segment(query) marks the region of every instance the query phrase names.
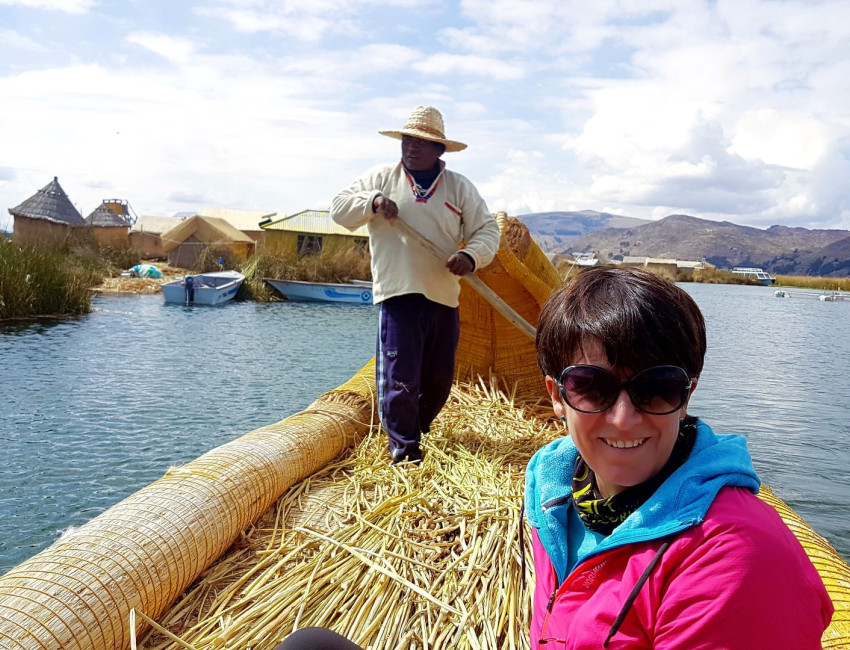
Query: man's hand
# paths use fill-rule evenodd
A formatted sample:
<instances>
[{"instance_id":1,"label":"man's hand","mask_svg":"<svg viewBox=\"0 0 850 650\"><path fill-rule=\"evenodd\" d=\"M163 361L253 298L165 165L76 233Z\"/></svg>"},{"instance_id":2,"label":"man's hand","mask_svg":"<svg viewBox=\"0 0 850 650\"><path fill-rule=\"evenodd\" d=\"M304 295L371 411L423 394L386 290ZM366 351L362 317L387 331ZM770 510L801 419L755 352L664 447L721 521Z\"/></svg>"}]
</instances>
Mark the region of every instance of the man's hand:
<instances>
[{"instance_id":1,"label":"man's hand","mask_svg":"<svg viewBox=\"0 0 850 650\"><path fill-rule=\"evenodd\" d=\"M398 217L398 206L394 201L382 195L379 195L374 199L373 204L374 212L382 215L388 220L392 222Z\"/></svg>"},{"instance_id":2,"label":"man's hand","mask_svg":"<svg viewBox=\"0 0 850 650\"><path fill-rule=\"evenodd\" d=\"M474 268L474 264L469 256L461 252L456 252L447 261L446 266L454 275L462 276L472 272Z\"/></svg>"}]
</instances>

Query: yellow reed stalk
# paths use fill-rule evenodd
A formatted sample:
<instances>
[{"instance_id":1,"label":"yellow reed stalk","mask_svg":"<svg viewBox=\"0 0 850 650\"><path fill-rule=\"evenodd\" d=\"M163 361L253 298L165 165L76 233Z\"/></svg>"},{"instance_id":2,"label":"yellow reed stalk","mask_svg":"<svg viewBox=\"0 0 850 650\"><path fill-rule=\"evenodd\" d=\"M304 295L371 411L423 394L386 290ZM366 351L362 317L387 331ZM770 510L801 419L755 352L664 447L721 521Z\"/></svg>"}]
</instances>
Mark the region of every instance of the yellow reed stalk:
<instances>
[{"instance_id":1,"label":"yellow reed stalk","mask_svg":"<svg viewBox=\"0 0 850 650\"><path fill-rule=\"evenodd\" d=\"M154 629L167 637L182 647L188 650L196 650L195 647L187 643L161 626L155 621L141 612L136 610L135 608L131 608L129 619L131 634L131 646L132 650L136 650L137 644L135 633L136 623L136 616L142 619L146 622Z\"/></svg>"},{"instance_id":2,"label":"yellow reed stalk","mask_svg":"<svg viewBox=\"0 0 850 650\"><path fill-rule=\"evenodd\" d=\"M426 456L421 466L393 466L388 463L385 435L376 427L354 449L293 488L243 536L242 550L222 558L160 623L198 647L269 650L293 629L316 625L332 628L370 650L397 648L528 648L527 630L533 584L529 567L526 571L526 586L521 585L520 553L524 553L530 568L530 534L521 550L518 535L524 466L535 450L564 431L535 405L526 409L509 406L512 395L505 395L497 386L481 383L456 387L446 407L424 440ZM144 650L175 648L166 636L152 632L145 641Z\"/></svg>"},{"instance_id":3,"label":"yellow reed stalk","mask_svg":"<svg viewBox=\"0 0 850 650\"><path fill-rule=\"evenodd\" d=\"M340 548L349 552L360 560L374 569L401 583L428 600L454 613L459 613L454 607L442 602L424 590L405 579L394 571L383 566L377 562L373 562L366 557L366 553L372 553L361 549L356 549L348 545L340 543L333 539L315 531L311 531L298 528L303 532L313 534L330 543L336 545Z\"/></svg>"}]
</instances>

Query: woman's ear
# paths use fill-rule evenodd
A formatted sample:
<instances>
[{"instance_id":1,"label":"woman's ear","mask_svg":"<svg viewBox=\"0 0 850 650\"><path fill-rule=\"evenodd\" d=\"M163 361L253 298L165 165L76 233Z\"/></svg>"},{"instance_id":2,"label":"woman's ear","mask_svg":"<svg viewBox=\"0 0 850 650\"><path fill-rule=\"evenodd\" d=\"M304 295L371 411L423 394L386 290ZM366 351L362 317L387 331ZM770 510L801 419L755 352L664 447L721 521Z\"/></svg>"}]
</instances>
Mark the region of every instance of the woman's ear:
<instances>
[{"instance_id":1,"label":"woman's ear","mask_svg":"<svg viewBox=\"0 0 850 650\"><path fill-rule=\"evenodd\" d=\"M566 408L562 400L559 387L556 381L550 376L546 374L545 380L547 391L552 401L554 414L563 420L566 415Z\"/></svg>"}]
</instances>

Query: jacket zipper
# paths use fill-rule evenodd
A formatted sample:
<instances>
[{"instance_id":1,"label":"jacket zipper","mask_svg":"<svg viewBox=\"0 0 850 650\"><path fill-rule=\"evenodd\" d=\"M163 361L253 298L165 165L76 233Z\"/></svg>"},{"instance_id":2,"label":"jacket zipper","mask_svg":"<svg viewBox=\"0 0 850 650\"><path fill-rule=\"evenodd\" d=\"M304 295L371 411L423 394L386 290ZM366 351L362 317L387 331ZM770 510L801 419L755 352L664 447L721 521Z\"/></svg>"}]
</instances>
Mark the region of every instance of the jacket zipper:
<instances>
[{"instance_id":1,"label":"jacket zipper","mask_svg":"<svg viewBox=\"0 0 850 650\"><path fill-rule=\"evenodd\" d=\"M558 590L557 586L553 591L551 595L547 604L547 611L541 631L540 638L545 638L548 627L549 622L551 615L553 606Z\"/></svg>"},{"instance_id":2,"label":"jacket zipper","mask_svg":"<svg viewBox=\"0 0 850 650\"><path fill-rule=\"evenodd\" d=\"M576 581L579 577L575 569L572 573L566 578L562 584L554 589L547 603L546 613L541 630L540 637L545 639L555 601L559 593L565 592L570 585ZM595 568L608 561L606 556L612 551L609 551L595 557L603 559L594 565ZM557 581L557 575L550 561L550 566ZM584 569L580 574L585 575ZM585 560L583 564L589 560Z\"/></svg>"}]
</instances>

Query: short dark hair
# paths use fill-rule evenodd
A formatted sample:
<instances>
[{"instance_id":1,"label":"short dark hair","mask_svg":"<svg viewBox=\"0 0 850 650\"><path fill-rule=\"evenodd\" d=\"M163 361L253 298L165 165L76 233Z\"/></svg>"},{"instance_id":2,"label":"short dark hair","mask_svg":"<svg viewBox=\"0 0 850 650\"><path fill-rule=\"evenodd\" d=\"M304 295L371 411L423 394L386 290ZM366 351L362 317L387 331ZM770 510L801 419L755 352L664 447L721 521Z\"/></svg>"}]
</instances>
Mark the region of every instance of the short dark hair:
<instances>
[{"instance_id":1,"label":"short dark hair","mask_svg":"<svg viewBox=\"0 0 850 650\"><path fill-rule=\"evenodd\" d=\"M672 282L643 269L632 267L596 267L582 272L574 279L551 295L540 314L536 338L538 364L543 374L557 379L564 368L575 363L586 346L595 342L602 346L610 366L635 372L657 365L675 365L684 369L691 378L698 378L702 370L706 348L706 334L704 318L696 303L689 294Z\"/></svg>"}]
</instances>

